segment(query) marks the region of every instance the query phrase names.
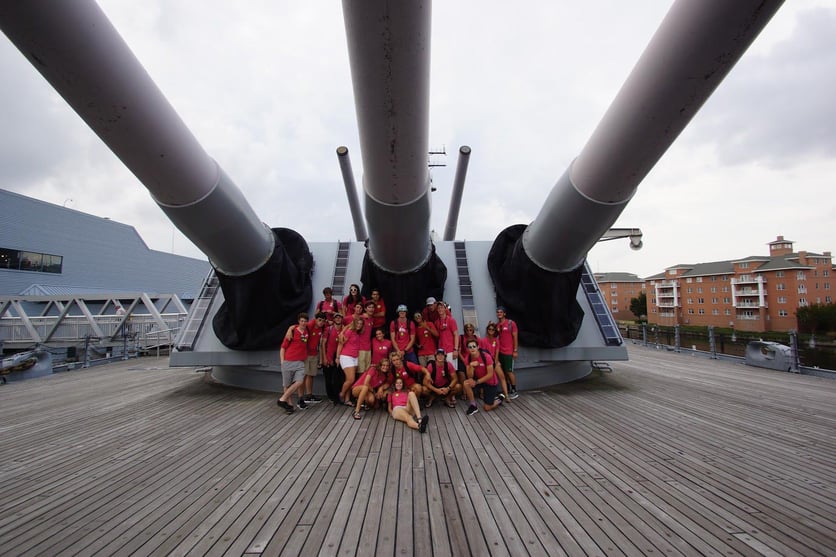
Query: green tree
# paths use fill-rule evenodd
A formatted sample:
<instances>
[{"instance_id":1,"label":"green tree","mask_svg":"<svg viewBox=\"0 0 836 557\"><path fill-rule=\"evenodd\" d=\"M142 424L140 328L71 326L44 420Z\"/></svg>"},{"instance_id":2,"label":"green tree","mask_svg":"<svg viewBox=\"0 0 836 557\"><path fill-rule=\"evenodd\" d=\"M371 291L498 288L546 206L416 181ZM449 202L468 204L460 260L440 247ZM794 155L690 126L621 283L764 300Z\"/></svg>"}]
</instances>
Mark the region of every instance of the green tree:
<instances>
[{"instance_id":1,"label":"green tree","mask_svg":"<svg viewBox=\"0 0 836 557\"><path fill-rule=\"evenodd\" d=\"M798 308L796 314L799 330L806 333L826 333L836 331L836 304L815 304Z\"/></svg>"},{"instance_id":2,"label":"green tree","mask_svg":"<svg viewBox=\"0 0 836 557\"><path fill-rule=\"evenodd\" d=\"M647 315L647 299L646 294L643 292L636 297L631 299L629 308L634 315L638 319L645 319Z\"/></svg>"}]
</instances>

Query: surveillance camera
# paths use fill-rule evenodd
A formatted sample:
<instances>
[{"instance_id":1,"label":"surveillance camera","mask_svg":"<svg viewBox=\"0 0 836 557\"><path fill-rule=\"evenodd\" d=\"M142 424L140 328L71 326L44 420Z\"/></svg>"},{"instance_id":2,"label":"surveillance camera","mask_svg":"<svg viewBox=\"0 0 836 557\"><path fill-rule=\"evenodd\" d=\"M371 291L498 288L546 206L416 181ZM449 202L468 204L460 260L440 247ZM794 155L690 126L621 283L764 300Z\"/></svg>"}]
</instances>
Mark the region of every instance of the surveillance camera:
<instances>
[{"instance_id":1,"label":"surveillance camera","mask_svg":"<svg viewBox=\"0 0 836 557\"><path fill-rule=\"evenodd\" d=\"M639 250L643 247L643 243L641 237L639 236L633 236L635 237L630 237L630 248L633 250Z\"/></svg>"}]
</instances>

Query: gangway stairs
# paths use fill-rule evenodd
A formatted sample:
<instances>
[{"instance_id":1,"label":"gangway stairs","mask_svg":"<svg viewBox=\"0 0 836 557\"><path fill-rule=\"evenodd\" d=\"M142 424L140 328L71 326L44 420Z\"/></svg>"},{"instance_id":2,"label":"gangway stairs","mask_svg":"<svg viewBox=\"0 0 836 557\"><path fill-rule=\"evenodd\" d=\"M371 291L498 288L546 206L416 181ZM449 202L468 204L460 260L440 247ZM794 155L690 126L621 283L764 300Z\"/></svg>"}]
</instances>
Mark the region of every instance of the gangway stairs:
<instances>
[{"instance_id":1,"label":"gangway stairs","mask_svg":"<svg viewBox=\"0 0 836 557\"><path fill-rule=\"evenodd\" d=\"M189 351L193 350L196 340L205 323L208 312L211 307L219 288L219 281L213 268L207 276L198 297L193 301L185 324L182 328L175 343L176 349L180 351Z\"/></svg>"},{"instance_id":2,"label":"gangway stairs","mask_svg":"<svg viewBox=\"0 0 836 557\"><path fill-rule=\"evenodd\" d=\"M337 254L333 276L332 286L333 296L340 301L345 294L344 292L349 256L350 242L338 242ZM344 314L347 310L343 308Z\"/></svg>"},{"instance_id":3,"label":"gangway stairs","mask_svg":"<svg viewBox=\"0 0 836 557\"><path fill-rule=\"evenodd\" d=\"M587 262L585 262L583 271L581 277L581 286L591 307L596 321L607 346L619 346L623 344L623 339L601 292Z\"/></svg>"},{"instance_id":4,"label":"gangway stairs","mask_svg":"<svg viewBox=\"0 0 836 557\"><path fill-rule=\"evenodd\" d=\"M480 330L475 306L471 279L468 264L466 247L464 241L455 241L454 245L455 259L458 277L461 300L461 307L463 319L460 330L463 331L464 324L470 323L474 325L476 332Z\"/></svg>"}]
</instances>

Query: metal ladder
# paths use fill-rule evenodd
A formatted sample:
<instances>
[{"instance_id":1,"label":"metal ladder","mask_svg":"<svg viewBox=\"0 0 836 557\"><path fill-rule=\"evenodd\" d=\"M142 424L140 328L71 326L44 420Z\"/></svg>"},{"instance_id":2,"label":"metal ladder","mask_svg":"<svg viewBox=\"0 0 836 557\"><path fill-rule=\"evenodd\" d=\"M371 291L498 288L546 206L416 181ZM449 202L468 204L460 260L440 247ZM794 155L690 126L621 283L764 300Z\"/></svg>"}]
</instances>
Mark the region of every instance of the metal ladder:
<instances>
[{"instance_id":1,"label":"metal ladder","mask_svg":"<svg viewBox=\"0 0 836 557\"><path fill-rule=\"evenodd\" d=\"M187 319L178 336L175 342L175 349L182 351L192 351L197 338L204 325L209 310L216 295L219 288L219 281L213 268L207 276L198 297L192 303Z\"/></svg>"},{"instance_id":2,"label":"metal ladder","mask_svg":"<svg viewBox=\"0 0 836 557\"><path fill-rule=\"evenodd\" d=\"M464 324L469 323L473 324L478 332L480 329L475 308L471 279L469 273L466 248L464 241L454 241L454 248L456 265L459 281L459 285L463 323L459 329L463 331Z\"/></svg>"},{"instance_id":3,"label":"metal ladder","mask_svg":"<svg viewBox=\"0 0 836 557\"><path fill-rule=\"evenodd\" d=\"M337 254L333 276L332 285L333 296L337 299L341 300L344 295L344 291L346 278L350 247L350 242L338 242Z\"/></svg>"}]
</instances>

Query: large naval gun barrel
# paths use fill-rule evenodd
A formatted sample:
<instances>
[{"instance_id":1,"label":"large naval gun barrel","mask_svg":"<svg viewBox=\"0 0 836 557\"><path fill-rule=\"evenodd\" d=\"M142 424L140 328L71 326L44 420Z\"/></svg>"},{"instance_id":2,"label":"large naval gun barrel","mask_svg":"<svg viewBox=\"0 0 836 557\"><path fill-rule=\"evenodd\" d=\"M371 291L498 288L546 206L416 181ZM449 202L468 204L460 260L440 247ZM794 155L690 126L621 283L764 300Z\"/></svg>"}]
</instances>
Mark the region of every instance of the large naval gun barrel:
<instances>
[{"instance_id":1,"label":"large naval gun barrel","mask_svg":"<svg viewBox=\"0 0 836 557\"><path fill-rule=\"evenodd\" d=\"M520 325L520 343L528 346L563 347L575 339L582 315L575 298L585 257L589 250L617 219L640 183L708 98L782 4L782 0L678 0L672 7L584 148L554 187L536 219L527 226L517 225L503 231L493 245L488 263L499 303L505 305Z\"/></svg>"},{"instance_id":2,"label":"large naval gun barrel","mask_svg":"<svg viewBox=\"0 0 836 557\"><path fill-rule=\"evenodd\" d=\"M393 3L389 0L342 0L364 175L362 181L365 197L365 214L368 227L368 249L362 272L363 293L368 296L370 287L382 288L388 298L413 308L422 307L425 295L441 296L446 276L446 267L436 255L430 236L430 183L428 162L431 1Z\"/></svg>"},{"instance_id":3,"label":"large naval gun barrel","mask_svg":"<svg viewBox=\"0 0 836 557\"><path fill-rule=\"evenodd\" d=\"M217 273L226 298L224 306L212 322L219 339L230 348L253 349L274 346L297 312L308 310L312 296L310 277L312 259L304 238L287 229L272 230L261 222L238 188L214 160L210 158L145 71L98 5L91 0L69 2L0 2L0 27L13 43L150 192L157 204L178 228L208 256Z\"/></svg>"}]
</instances>

